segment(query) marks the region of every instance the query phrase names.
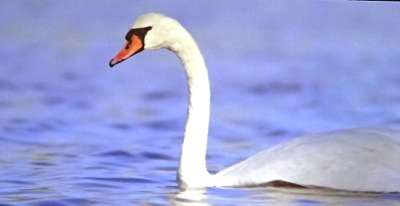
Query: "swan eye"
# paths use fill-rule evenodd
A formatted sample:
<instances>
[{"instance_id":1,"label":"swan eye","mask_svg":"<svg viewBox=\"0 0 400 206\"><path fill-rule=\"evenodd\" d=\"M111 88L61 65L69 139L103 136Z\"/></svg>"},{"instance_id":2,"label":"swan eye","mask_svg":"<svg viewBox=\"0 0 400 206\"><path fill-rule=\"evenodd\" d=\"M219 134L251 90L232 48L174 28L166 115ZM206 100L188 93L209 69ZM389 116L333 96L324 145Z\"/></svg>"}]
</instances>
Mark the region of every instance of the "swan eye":
<instances>
[{"instance_id":1,"label":"swan eye","mask_svg":"<svg viewBox=\"0 0 400 206\"><path fill-rule=\"evenodd\" d=\"M148 31L152 29L152 27L148 26L150 27L138 28L130 29L128 32L125 36L125 38L127 42L125 49L129 49L132 42L133 36L135 36L139 38L142 42L143 44L144 42L144 38Z\"/></svg>"},{"instance_id":2,"label":"swan eye","mask_svg":"<svg viewBox=\"0 0 400 206\"><path fill-rule=\"evenodd\" d=\"M148 31L152 29L152 28L150 25L149 27L139 28L130 29L126 35L125 38L128 42L129 41L131 40L133 35L139 36L138 37L142 40L144 40L144 38Z\"/></svg>"},{"instance_id":3,"label":"swan eye","mask_svg":"<svg viewBox=\"0 0 400 206\"><path fill-rule=\"evenodd\" d=\"M125 34L125 38L127 42L125 49L129 49L132 42L133 36L135 36L139 38L142 42L143 44L144 42L144 38L148 31L152 29L153 28L149 26L149 27L138 28L130 29L126 35Z\"/></svg>"}]
</instances>

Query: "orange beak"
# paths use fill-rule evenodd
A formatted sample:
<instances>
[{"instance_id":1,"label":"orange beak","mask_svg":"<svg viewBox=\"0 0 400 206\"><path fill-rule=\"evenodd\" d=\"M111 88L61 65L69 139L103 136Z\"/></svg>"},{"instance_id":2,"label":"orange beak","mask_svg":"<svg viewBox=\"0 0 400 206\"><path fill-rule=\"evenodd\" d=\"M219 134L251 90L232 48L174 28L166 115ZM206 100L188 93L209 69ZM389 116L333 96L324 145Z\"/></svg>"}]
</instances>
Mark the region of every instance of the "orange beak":
<instances>
[{"instance_id":1,"label":"orange beak","mask_svg":"<svg viewBox=\"0 0 400 206\"><path fill-rule=\"evenodd\" d=\"M136 35L132 35L131 39L126 42L124 46L121 50L114 58L110 60L109 65L111 67L115 66L117 64L122 62L137 53L141 52L144 48L144 44L141 39L137 36Z\"/></svg>"}]
</instances>

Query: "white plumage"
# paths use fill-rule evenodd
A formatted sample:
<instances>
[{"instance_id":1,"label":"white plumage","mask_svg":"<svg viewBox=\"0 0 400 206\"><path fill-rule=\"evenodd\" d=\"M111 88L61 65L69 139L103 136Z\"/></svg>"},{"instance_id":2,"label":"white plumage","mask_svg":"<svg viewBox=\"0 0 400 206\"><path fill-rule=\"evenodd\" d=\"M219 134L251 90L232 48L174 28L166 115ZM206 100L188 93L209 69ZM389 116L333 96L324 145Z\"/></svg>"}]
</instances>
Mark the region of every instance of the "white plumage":
<instances>
[{"instance_id":1,"label":"white plumage","mask_svg":"<svg viewBox=\"0 0 400 206\"><path fill-rule=\"evenodd\" d=\"M133 27L132 35L122 50L115 58L110 61L110 66L117 64L144 49L156 49L165 48L174 52L182 61L188 81L189 93L189 103L188 114L178 173L178 182L181 189L212 186L225 187L245 187L262 185L277 181L282 181L304 186L310 186L323 187L342 190L373 192L400 192L400 132L395 130L371 128L366 128L343 130L303 136L263 151L214 175L210 174L206 168L206 153L210 106L210 90L207 71L203 58L195 42L189 33L175 20L160 14L150 13L138 18ZM142 28L146 28L144 33Z\"/></svg>"}]
</instances>

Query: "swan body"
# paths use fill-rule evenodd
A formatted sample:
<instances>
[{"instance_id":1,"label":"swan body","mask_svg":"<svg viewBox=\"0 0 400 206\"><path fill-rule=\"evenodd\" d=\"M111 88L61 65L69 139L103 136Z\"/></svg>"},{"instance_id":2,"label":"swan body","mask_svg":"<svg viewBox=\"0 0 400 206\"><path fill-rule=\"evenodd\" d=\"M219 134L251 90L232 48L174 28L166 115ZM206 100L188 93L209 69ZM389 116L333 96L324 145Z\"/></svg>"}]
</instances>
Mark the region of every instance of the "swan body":
<instances>
[{"instance_id":1,"label":"swan body","mask_svg":"<svg viewBox=\"0 0 400 206\"><path fill-rule=\"evenodd\" d=\"M110 68L145 49L158 49L165 48L175 53L180 58L187 76L189 92L189 106L177 177L178 183L181 189L204 187L247 187L263 185L276 181L281 181L303 186L315 186L343 190L367 192L400 192L400 131L388 129L366 128L342 130L303 136L263 151L216 174L210 174L206 168L206 154L210 106L210 89L207 69L203 58L197 45L189 33L175 20L160 14L152 13L139 17L125 37L127 41L123 48L109 63Z\"/></svg>"}]
</instances>

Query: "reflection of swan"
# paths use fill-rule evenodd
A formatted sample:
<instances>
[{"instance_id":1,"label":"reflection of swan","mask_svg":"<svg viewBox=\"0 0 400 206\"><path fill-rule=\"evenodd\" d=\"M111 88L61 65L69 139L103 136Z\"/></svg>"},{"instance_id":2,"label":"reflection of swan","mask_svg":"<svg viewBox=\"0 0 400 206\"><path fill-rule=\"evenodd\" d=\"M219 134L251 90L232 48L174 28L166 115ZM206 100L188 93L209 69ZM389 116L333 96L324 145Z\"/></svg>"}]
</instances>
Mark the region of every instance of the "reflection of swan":
<instances>
[{"instance_id":1,"label":"reflection of swan","mask_svg":"<svg viewBox=\"0 0 400 206\"><path fill-rule=\"evenodd\" d=\"M204 206L219 205L218 203L223 202L223 205L308 205L307 203L301 204L308 200L315 204L322 205L351 205L355 202L364 203L376 203L376 205L381 205L384 200L385 205L398 205L398 194L394 195L390 194L387 196L380 193L364 193L335 190L316 188L309 188L306 190L299 188L277 188L269 187L267 188L246 188L246 190L239 190L235 191L233 197L231 191L228 191L224 188L215 188L211 192L205 189L185 190L180 191L170 196L169 201L173 206Z\"/></svg>"},{"instance_id":2,"label":"reflection of swan","mask_svg":"<svg viewBox=\"0 0 400 206\"><path fill-rule=\"evenodd\" d=\"M125 37L127 41L123 48L109 63L111 67L121 62L144 49L156 49L165 48L176 53L182 62L188 79L189 95L189 104L188 115L180 159L178 178L180 189L189 188L215 186L224 187L244 187L286 182L304 186L314 186L356 191L400 192L400 132L387 129L352 129L305 136L263 151L214 175L207 172L205 159L207 143L210 103L210 90L207 71L203 58L195 42L191 36L177 21L159 14L148 14L139 18Z\"/></svg>"}]
</instances>

